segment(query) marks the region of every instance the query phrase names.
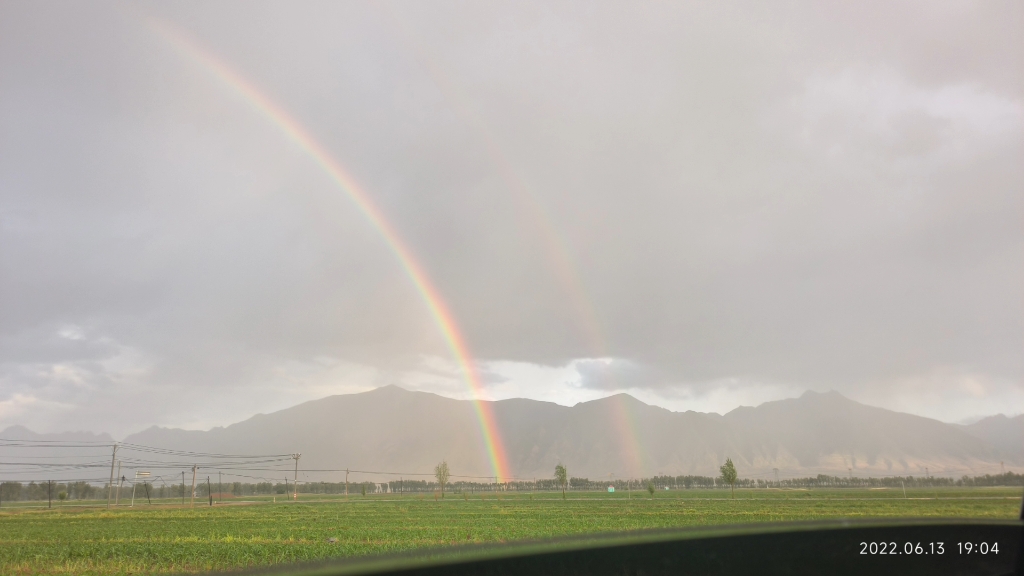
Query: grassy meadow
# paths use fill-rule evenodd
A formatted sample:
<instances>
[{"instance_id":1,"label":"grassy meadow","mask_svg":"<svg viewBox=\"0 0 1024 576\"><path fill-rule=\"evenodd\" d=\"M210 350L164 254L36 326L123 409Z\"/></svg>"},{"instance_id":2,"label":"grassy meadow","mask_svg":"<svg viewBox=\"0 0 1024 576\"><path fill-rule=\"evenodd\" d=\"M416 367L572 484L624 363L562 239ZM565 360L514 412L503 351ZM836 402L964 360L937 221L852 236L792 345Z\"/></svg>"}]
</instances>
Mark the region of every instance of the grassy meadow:
<instances>
[{"instance_id":1,"label":"grassy meadow","mask_svg":"<svg viewBox=\"0 0 1024 576\"><path fill-rule=\"evenodd\" d=\"M298 504L264 497L237 499L210 507L204 499L191 509L171 500L107 510L99 503L42 506L37 502L4 503L0 511L0 574L88 574L171 573L237 569L291 562L403 551L427 547L443 547L639 529L843 518L898 517L955 517L1016 519L1021 505L1020 488L907 489L907 499L901 490L737 490L733 500L725 490L692 490L624 493L570 493L565 501L555 493L449 494L441 501L431 495L301 496Z\"/></svg>"}]
</instances>

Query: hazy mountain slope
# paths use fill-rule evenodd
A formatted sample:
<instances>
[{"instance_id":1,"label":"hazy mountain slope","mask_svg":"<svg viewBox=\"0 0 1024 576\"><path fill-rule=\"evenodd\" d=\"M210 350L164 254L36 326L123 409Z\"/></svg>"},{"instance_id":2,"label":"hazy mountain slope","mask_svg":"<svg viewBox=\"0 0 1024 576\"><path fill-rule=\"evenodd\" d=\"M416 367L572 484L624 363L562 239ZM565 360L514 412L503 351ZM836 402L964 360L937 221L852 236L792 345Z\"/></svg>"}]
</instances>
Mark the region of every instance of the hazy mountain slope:
<instances>
[{"instance_id":1,"label":"hazy mountain slope","mask_svg":"<svg viewBox=\"0 0 1024 576\"><path fill-rule=\"evenodd\" d=\"M998 459L1008 461L1019 462L1024 461L1024 414L1011 418L1000 414L985 418L973 424L962 426L963 430L969 434L985 441L995 448Z\"/></svg>"},{"instance_id":2,"label":"hazy mountain slope","mask_svg":"<svg viewBox=\"0 0 1024 576\"><path fill-rule=\"evenodd\" d=\"M725 453L734 442L720 415L689 412L677 413L661 408L647 405L625 394L580 404L570 409L566 444L562 452L569 466L590 477L606 477L611 473L617 477L653 474L708 474L715 470L718 455Z\"/></svg>"},{"instance_id":3,"label":"hazy mountain slope","mask_svg":"<svg viewBox=\"0 0 1024 576\"><path fill-rule=\"evenodd\" d=\"M107 433L96 434L87 432L36 433L22 426L10 426L0 432L0 439L15 441L13 446L6 443L0 447L0 481L40 482L48 480L62 481L69 480L78 480L98 482L109 478L112 445L114 441ZM41 442L35 445L18 445L18 440Z\"/></svg>"},{"instance_id":4,"label":"hazy mountain slope","mask_svg":"<svg viewBox=\"0 0 1024 576\"><path fill-rule=\"evenodd\" d=\"M754 408L740 408L725 415L670 411L645 404L625 394L568 407L522 399L486 403L498 423L511 471L522 478L549 477L556 463L566 463L571 475L602 479L612 474L618 478L657 474L716 474L719 463L731 456L743 475L767 477L776 466L783 476L824 473L845 474L850 466L859 474L924 474L926 466L931 474L958 475L998 465L1000 453L990 442L967 433L963 427L862 405L834 393L808 393L799 398L766 403ZM302 452L301 469L349 468L362 470L429 473L438 461L446 458L455 474L485 477L493 473L481 436L481 427L472 403L386 386L367 393L329 397L206 432L151 428L125 440L139 444L217 453L282 454Z\"/></svg>"},{"instance_id":5,"label":"hazy mountain slope","mask_svg":"<svg viewBox=\"0 0 1024 576\"><path fill-rule=\"evenodd\" d=\"M842 472L849 468L861 471L870 470L879 474L924 474L926 467L931 474L984 467L995 459L995 452L990 444L963 432L959 427L935 420L864 405L848 399L835 392L821 393L808 392L799 398L764 403L756 408L742 407L728 413L724 418L742 440L741 453L743 460L753 467L806 468L826 468Z\"/></svg>"},{"instance_id":6,"label":"hazy mountain slope","mask_svg":"<svg viewBox=\"0 0 1024 576\"><path fill-rule=\"evenodd\" d=\"M301 468L350 468L364 470L406 472L429 472L440 459L447 459L453 469L462 474L473 472L485 475L490 471L472 403L444 398L433 394L406 391L389 385L366 393L330 397L306 403L268 415L259 415L237 424L204 432L152 428L126 438L126 442L152 446L231 454L277 454L302 453ZM257 475L271 473L256 471Z\"/></svg>"},{"instance_id":7,"label":"hazy mountain slope","mask_svg":"<svg viewBox=\"0 0 1024 576\"><path fill-rule=\"evenodd\" d=\"M21 440L44 441L54 442L61 441L80 443L100 443L113 444L113 439L109 434L103 433L82 432L36 433L23 426L15 425L0 431L0 438L7 440Z\"/></svg>"},{"instance_id":8,"label":"hazy mountain slope","mask_svg":"<svg viewBox=\"0 0 1024 576\"><path fill-rule=\"evenodd\" d=\"M739 408L725 415L670 411L622 394L570 407L524 399L485 403L496 420L511 472L522 478L550 477L555 464L563 462L573 476L624 478L661 474L714 474L726 457L732 458L744 477L769 477L777 467L781 476L827 473L844 475L851 466L859 475L914 474L956 475L997 471L1000 459L1011 467L1024 464L1019 441L1024 418L992 417L970 426L959 426L863 405L835 393L805 393L802 397ZM446 459L455 475L487 477L494 473L473 403L388 386L366 393L328 397L210 431L189 431L153 427L124 439L132 444L207 453L284 455L285 461L250 465L236 474L281 481L293 467L286 455L300 451L304 480L337 479L344 475L313 472L322 468L428 474L439 460ZM4 447L0 455L7 462L19 461L15 456L58 455L61 462L90 463L94 466L67 472L78 477L106 477L109 473L110 436L84 433L36 434L22 427L12 427L0 433L6 439L98 442L86 448L62 448L60 452ZM178 474L195 463L207 472L217 469L212 457L186 457L125 451L118 452L126 470L149 469L156 474Z\"/></svg>"}]
</instances>

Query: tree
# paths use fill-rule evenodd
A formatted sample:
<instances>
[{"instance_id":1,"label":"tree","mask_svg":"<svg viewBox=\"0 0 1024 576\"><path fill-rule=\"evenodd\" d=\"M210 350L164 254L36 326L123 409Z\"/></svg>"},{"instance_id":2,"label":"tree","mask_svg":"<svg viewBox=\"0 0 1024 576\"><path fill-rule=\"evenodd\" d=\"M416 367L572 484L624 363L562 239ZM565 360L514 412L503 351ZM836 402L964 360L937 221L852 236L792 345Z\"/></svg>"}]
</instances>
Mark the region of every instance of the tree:
<instances>
[{"instance_id":1,"label":"tree","mask_svg":"<svg viewBox=\"0 0 1024 576\"><path fill-rule=\"evenodd\" d=\"M60 491L57 496L59 501L62 506L63 502L68 498L68 493L64 491Z\"/></svg>"},{"instance_id":2,"label":"tree","mask_svg":"<svg viewBox=\"0 0 1024 576\"><path fill-rule=\"evenodd\" d=\"M557 464L555 468L555 478L557 483L562 488L563 498L565 500L565 489L568 483L567 469L561 464Z\"/></svg>"},{"instance_id":3,"label":"tree","mask_svg":"<svg viewBox=\"0 0 1024 576\"><path fill-rule=\"evenodd\" d=\"M448 481L450 476L450 471L447 462L443 461L434 468L435 476L440 486L441 496L444 499L444 488Z\"/></svg>"},{"instance_id":4,"label":"tree","mask_svg":"<svg viewBox=\"0 0 1024 576\"><path fill-rule=\"evenodd\" d=\"M655 488L652 481L648 481L647 486L647 490L652 498L655 492Z\"/></svg>"},{"instance_id":5,"label":"tree","mask_svg":"<svg viewBox=\"0 0 1024 576\"><path fill-rule=\"evenodd\" d=\"M737 472L735 467L730 458L727 458L725 464L720 467L721 477L725 483L730 484L733 498L734 498L734 486L737 479Z\"/></svg>"}]
</instances>

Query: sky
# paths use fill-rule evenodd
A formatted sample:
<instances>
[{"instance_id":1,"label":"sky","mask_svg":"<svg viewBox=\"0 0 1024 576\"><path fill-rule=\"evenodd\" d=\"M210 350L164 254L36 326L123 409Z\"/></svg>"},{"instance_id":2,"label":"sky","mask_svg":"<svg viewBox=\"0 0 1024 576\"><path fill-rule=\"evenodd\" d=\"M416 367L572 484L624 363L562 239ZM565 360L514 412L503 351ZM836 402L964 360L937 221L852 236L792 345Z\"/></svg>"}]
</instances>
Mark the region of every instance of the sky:
<instances>
[{"instance_id":1,"label":"sky","mask_svg":"<svg viewBox=\"0 0 1024 576\"><path fill-rule=\"evenodd\" d=\"M569 405L623 391L671 410L720 411L832 389L860 402L949 421L1024 411L1024 12L1020 2L883 3L449 2L57 2L0 0L0 429L18 423L40 432L87 430L122 436L153 425L206 429L332 394L360 392L390 383L462 399L474 396L436 318L393 247L397 240L436 292L466 347L487 399L526 397ZM390 240L324 168L325 158L347 174L393 233ZM320 148L319 159L266 110L269 102Z\"/></svg>"}]
</instances>

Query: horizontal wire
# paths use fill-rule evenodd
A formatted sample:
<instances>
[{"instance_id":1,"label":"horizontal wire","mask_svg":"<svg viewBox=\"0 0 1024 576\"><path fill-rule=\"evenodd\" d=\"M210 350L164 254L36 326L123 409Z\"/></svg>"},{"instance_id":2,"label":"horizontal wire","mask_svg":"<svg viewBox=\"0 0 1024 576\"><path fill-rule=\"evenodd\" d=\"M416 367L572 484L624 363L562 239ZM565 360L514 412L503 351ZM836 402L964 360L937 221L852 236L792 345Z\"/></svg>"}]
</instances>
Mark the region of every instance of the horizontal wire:
<instances>
[{"instance_id":1,"label":"horizontal wire","mask_svg":"<svg viewBox=\"0 0 1024 576\"><path fill-rule=\"evenodd\" d=\"M278 454L246 455L197 452L154 447L130 443L82 441L0 439L0 447L25 448L96 448L107 447L135 451L169 455L241 459L264 458L293 458L293 454Z\"/></svg>"},{"instance_id":2,"label":"horizontal wire","mask_svg":"<svg viewBox=\"0 0 1024 576\"><path fill-rule=\"evenodd\" d=\"M153 447L130 443L117 443L90 441L0 439L0 447L17 448L66 448L89 449L106 448L169 456L226 459L218 462L190 462L154 460L137 458L122 459L120 463L132 466L165 470L196 467L216 471L230 471L295 473L293 468L259 468L252 465L281 463L298 458L294 454L240 455L187 451ZM16 462L0 462L0 466L24 466L32 469L13 470L0 468L4 474L25 474L44 469L54 472L105 467L109 465L106 461L93 461L80 463L64 462L24 462L19 460L87 458L97 456L66 454L55 456L20 456ZM336 468L332 469L299 469L303 474L314 473L334 473L367 474L388 476L433 477L433 473L417 472L373 471ZM905 478L915 477L911 474L904 476L892 474L876 476L867 471L856 471L849 476L830 470L817 474L831 480ZM998 469L995 465L952 469L948 467L936 468L935 472L941 474L958 473L977 474ZM780 469L778 472L788 477L779 481L800 480L815 480L816 476L793 476L793 470ZM756 480L773 478L774 472L760 472L745 475L744 479ZM451 478L476 479L491 479L495 476L463 475L451 474ZM510 477L505 481L520 482L534 482L537 478ZM616 476L612 481L635 480L636 476ZM686 478L678 475L657 475L649 478ZM694 478L718 478L710 476L690 476ZM813 471L801 471L797 474L813 474ZM604 483L604 479L589 481L595 483Z\"/></svg>"}]
</instances>

